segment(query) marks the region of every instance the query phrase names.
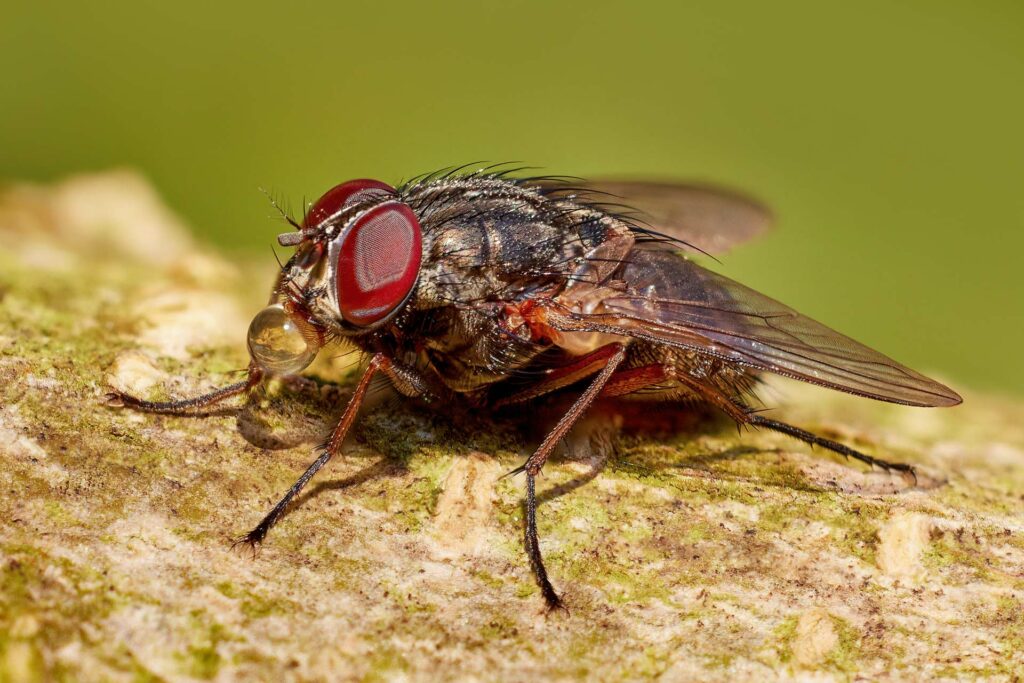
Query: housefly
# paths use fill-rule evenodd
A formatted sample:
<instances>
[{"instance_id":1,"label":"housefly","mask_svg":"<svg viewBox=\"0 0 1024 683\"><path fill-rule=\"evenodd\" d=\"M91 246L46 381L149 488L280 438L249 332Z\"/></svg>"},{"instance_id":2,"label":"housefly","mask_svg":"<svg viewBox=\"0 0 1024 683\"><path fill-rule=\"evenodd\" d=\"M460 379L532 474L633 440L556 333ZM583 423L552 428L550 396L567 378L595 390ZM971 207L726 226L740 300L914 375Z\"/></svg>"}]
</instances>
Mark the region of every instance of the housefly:
<instances>
[{"instance_id":1,"label":"housefly","mask_svg":"<svg viewBox=\"0 0 1024 683\"><path fill-rule=\"evenodd\" d=\"M520 178L492 167L470 172L458 168L421 176L395 187L370 179L348 181L330 189L277 241L296 250L279 273L268 307L256 315L247 335L251 360L245 380L196 398L154 403L115 392L111 402L150 412L189 413L252 389L268 376L297 374L328 344L345 339L367 354L366 367L336 425L310 466L244 540L256 547L281 517L292 500L339 450L374 377L383 374L400 394L442 407L461 400L484 409L521 405L557 390L575 391L575 402L516 473L526 476L525 549L548 608L562 605L545 569L537 536L535 480L554 448L598 397L616 397L711 405L741 425L777 431L868 464L913 475L910 465L886 462L794 426L768 418L752 408L760 376L768 372L868 398L913 406L954 406L962 401L954 391L747 287L694 263L682 254L691 244L719 252L766 229L771 213L745 196L710 187L639 181L586 181L549 177Z\"/></svg>"}]
</instances>

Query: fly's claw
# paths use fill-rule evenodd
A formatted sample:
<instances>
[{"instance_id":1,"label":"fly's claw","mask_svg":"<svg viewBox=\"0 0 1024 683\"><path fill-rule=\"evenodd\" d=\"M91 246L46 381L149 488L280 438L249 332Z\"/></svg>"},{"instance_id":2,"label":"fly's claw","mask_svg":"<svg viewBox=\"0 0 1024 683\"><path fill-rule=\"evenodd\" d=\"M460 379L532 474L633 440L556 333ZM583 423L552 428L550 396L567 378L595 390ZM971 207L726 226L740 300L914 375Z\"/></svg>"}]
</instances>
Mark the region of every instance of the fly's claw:
<instances>
[{"instance_id":1,"label":"fly's claw","mask_svg":"<svg viewBox=\"0 0 1024 683\"><path fill-rule=\"evenodd\" d=\"M499 479L500 480L524 473L526 472L528 461L500 476Z\"/></svg>"},{"instance_id":2,"label":"fly's claw","mask_svg":"<svg viewBox=\"0 0 1024 683\"><path fill-rule=\"evenodd\" d=\"M918 483L918 478L916 468L912 465L895 462L890 462L876 458L873 458L870 464L878 467L888 474L892 474L897 471L905 480L910 482L912 487L917 487ZM847 461L849 457L847 454Z\"/></svg>"},{"instance_id":3,"label":"fly's claw","mask_svg":"<svg viewBox=\"0 0 1024 683\"><path fill-rule=\"evenodd\" d=\"M258 535L256 530L254 530L245 536L234 541L230 548L233 551L240 546L248 546L252 554L252 559L255 560L262 544L262 540L265 535Z\"/></svg>"},{"instance_id":4,"label":"fly's claw","mask_svg":"<svg viewBox=\"0 0 1024 683\"><path fill-rule=\"evenodd\" d=\"M546 608L544 613L546 618L550 618L557 613L563 613L567 618L571 614L569 609L557 594L552 594L552 596L545 595Z\"/></svg>"},{"instance_id":5,"label":"fly's claw","mask_svg":"<svg viewBox=\"0 0 1024 683\"><path fill-rule=\"evenodd\" d=\"M900 473L904 479L910 481L912 487L917 487L918 483L918 478L916 470L914 466L901 463L881 463L884 470L889 473L896 471Z\"/></svg>"},{"instance_id":6,"label":"fly's claw","mask_svg":"<svg viewBox=\"0 0 1024 683\"><path fill-rule=\"evenodd\" d=\"M103 400L106 406L114 408L124 408L130 401L131 397L119 391L111 391L104 395Z\"/></svg>"}]
</instances>

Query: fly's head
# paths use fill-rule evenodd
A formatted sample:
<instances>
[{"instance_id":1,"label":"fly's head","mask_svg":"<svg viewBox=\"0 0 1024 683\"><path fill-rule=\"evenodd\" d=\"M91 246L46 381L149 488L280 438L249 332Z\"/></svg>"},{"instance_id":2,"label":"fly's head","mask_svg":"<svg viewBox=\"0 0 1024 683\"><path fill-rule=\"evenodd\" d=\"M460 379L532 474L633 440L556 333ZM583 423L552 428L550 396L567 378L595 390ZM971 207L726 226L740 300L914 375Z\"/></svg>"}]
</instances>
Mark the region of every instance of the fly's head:
<instances>
[{"instance_id":1,"label":"fly's head","mask_svg":"<svg viewBox=\"0 0 1024 683\"><path fill-rule=\"evenodd\" d=\"M352 180L332 188L310 207L298 231L278 236L279 244L298 248L282 269L269 306L256 315L249 328L248 343L252 359L270 374L294 374L307 366L329 337L361 337L381 328L394 318L410 298L418 281L424 244L419 221L413 210L399 199L395 189L377 180Z\"/></svg>"}]
</instances>

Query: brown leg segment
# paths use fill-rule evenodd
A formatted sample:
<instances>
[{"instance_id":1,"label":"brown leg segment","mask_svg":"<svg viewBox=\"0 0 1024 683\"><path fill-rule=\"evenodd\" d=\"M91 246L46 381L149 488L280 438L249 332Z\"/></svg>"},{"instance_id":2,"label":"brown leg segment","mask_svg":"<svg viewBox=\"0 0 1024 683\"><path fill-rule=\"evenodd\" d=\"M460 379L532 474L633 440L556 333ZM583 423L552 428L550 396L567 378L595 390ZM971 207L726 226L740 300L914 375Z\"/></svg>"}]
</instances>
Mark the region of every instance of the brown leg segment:
<instances>
[{"instance_id":1,"label":"brown leg segment","mask_svg":"<svg viewBox=\"0 0 1024 683\"><path fill-rule=\"evenodd\" d=\"M359 382L341 418L325 444L322 446L321 453L256 527L239 542L247 543L254 548L261 543L272 526L277 523L291 502L321 468L340 450L346 434L353 423L373 378L377 371L383 371L388 365L388 360L379 354L372 357L368 367Z\"/></svg>"},{"instance_id":2,"label":"brown leg segment","mask_svg":"<svg viewBox=\"0 0 1024 683\"><path fill-rule=\"evenodd\" d=\"M507 397L500 399L494 403L495 408L530 400L568 386L598 372L616 352L620 345L616 344L611 344L599 348L578 358L569 364L555 368L546 374L543 379L524 390Z\"/></svg>"},{"instance_id":3,"label":"brown leg segment","mask_svg":"<svg viewBox=\"0 0 1024 683\"><path fill-rule=\"evenodd\" d=\"M511 473L525 472L527 481L525 544L529 559L548 608L553 609L564 607L549 580L540 550L536 522L536 503L535 478L558 443L599 395L625 357L625 347L620 344L613 344L611 353L604 367L586 390L575 402L547 436L535 453L520 467Z\"/></svg>"},{"instance_id":4,"label":"brown leg segment","mask_svg":"<svg viewBox=\"0 0 1024 683\"><path fill-rule=\"evenodd\" d=\"M600 394L602 398L618 397L632 393L649 386L659 384L670 378L671 368L658 364L653 364L619 371L612 376Z\"/></svg>"}]
</instances>

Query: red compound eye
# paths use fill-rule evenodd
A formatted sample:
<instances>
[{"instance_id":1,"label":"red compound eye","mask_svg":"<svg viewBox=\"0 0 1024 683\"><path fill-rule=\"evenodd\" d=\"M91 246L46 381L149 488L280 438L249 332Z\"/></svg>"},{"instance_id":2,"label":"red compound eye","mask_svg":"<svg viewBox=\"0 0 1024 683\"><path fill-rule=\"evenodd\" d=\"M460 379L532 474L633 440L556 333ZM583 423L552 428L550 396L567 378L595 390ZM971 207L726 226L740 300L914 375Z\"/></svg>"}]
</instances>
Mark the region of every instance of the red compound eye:
<instances>
[{"instance_id":1,"label":"red compound eye","mask_svg":"<svg viewBox=\"0 0 1024 683\"><path fill-rule=\"evenodd\" d=\"M359 326L369 325L385 317L405 300L416 281L421 261L422 234L418 220L410 207L399 202L389 201L371 209L346 228L339 238L341 242L338 252L336 287L340 311L345 320Z\"/></svg>"},{"instance_id":2,"label":"red compound eye","mask_svg":"<svg viewBox=\"0 0 1024 683\"><path fill-rule=\"evenodd\" d=\"M323 195L310 207L305 219L305 227L310 228L315 227L340 211L346 206L377 197L381 198L395 194L394 188L382 182L370 179L358 179L342 183L332 188Z\"/></svg>"}]
</instances>

